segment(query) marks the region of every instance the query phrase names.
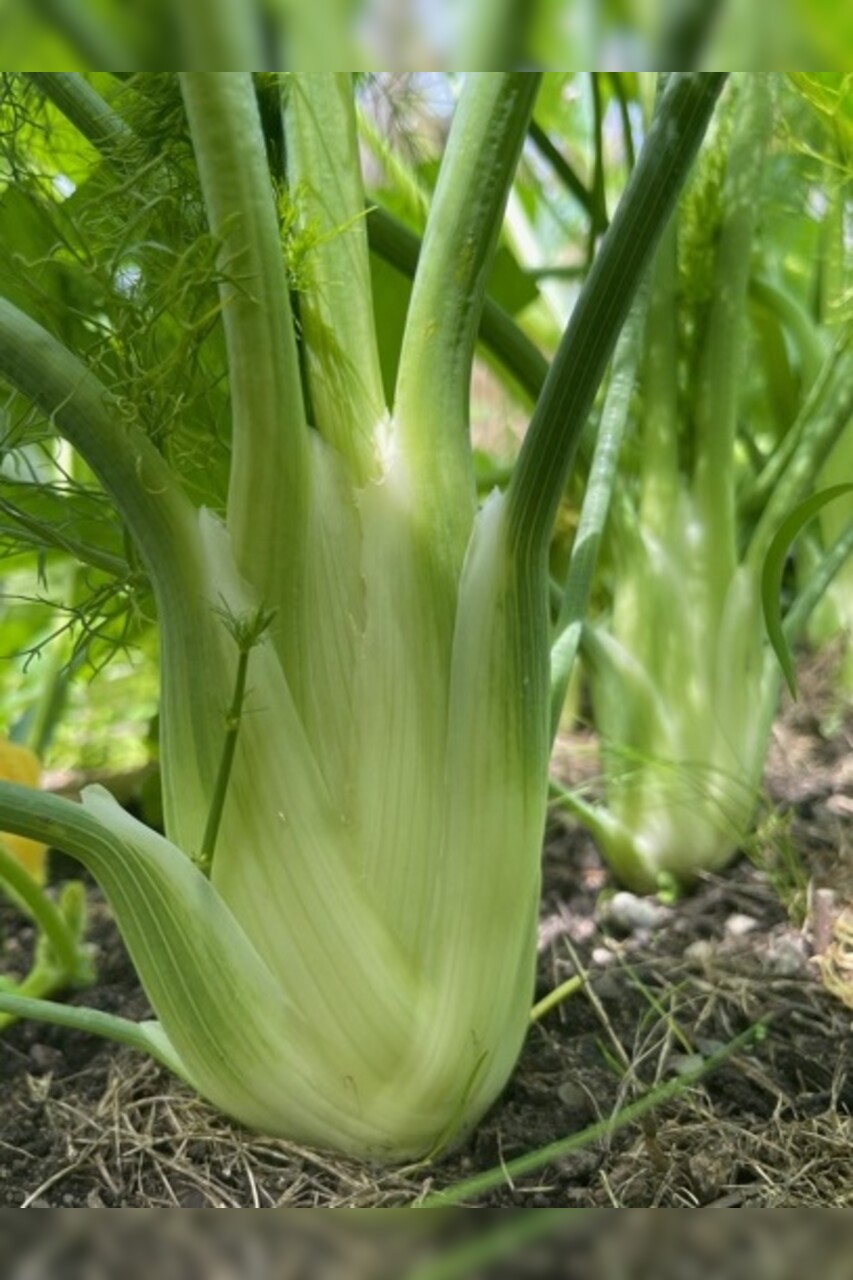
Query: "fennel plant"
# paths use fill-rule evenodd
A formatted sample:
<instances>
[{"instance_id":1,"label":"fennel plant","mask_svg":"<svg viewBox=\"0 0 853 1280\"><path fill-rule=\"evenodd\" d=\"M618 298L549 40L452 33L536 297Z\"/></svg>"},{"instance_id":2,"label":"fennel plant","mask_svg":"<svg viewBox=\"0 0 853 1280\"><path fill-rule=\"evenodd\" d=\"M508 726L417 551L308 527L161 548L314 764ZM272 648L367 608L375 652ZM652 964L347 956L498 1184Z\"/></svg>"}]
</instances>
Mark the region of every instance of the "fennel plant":
<instances>
[{"instance_id":1,"label":"fennel plant","mask_svg":"<svg viewBox=\"0 0 853 1280\"><path fill-rule=\"evenodd\" d=\"M325 1147L388 1159L427 1155L469 1129L501 1090L519 1053L530 1015L550 736L548 546L554 517L583 425L642 274L675 203L725 76L674 72L545 382L508 488L478 506L467 426L471 365L489 269L540 78L533 73L470 73L464 81L419 254L392 402L386 403L377 349L351 75L295 72L272 85L283 124L288 188L313 242L301 262L296 324L256 83L244 72L182 72L175 118L186 124L219 287L215 341L224 337L230 418L227 493L222 516L205 505L205 469L181 472L187 455L121 410L122 385L101 380L117 348L110 329L100 370L87 365L85 333L73 351L19 302L0 300L0 372L70 441L110 496L154 592L162 655L161 750L166 836L148 829L95 787L78 804L0 783L0 827L63 847L91 870L105 891L157 1019L137 1025L98 1013L0 995L0 1008L89 1029L147 1050L231 1116L260 1130ZM36 73L41 91L103 152L104 175L118 174L131 126L80 77Z\"/></svg>"},{"instance_id":2,"label":"fennel plant","mask_svg":"<svg viewBox=\"0 0 853 1280\"><path fill-rule=\"evenodd\" d=\"M792 428L754 475L744 474L737 429L755 374L748 361L750 289L767 305L783 311L787 327L797 329L798 317L777 289L755 277L754 261L772 119L773 79L767 75L741 74L733 82L696 180L658 249L648 310L637 442L624 452L611 515L607 613L584 631L595 723L601 736L605 799L599 806L562 792L562 801L586 822L620 880L643 893L722 867L750 836L781 679L780 665L767 635L762 607L762 574L774 536L790 512L811 490L831 449L853 415L853 366L846 338L817 351L812 380L806 381ZM847 525L816 564L787 612L785 637L792 644L853 545L853 531Z\"/></svg>"}]
</instances>

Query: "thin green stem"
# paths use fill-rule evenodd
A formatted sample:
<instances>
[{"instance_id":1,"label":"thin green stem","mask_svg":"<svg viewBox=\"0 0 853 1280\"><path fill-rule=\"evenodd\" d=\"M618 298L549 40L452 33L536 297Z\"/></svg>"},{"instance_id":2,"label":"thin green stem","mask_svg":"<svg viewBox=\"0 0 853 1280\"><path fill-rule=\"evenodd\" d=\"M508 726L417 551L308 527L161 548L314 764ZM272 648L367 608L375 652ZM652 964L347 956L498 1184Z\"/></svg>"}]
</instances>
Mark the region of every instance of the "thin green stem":
<instances>
[{"instance_id":1,"label":"thin green stem","mask_svg":"<svg viewBox=\"0 0 853 1280\"><path fill-rule=\"evenodd\" d=\"M306 281L299 298L303 346L315 426L348 462L354 480L363 484L376 471L374 432L386 413L374 318L364 203L351 73L345 72L315 72L289 76L284 82L284 107L287 147L287 175L304 230L313 240L301 269Z\"/></svg>"},{"instance_id":2,"label":"thin green stem","mask_svg":"<svg viewBox=\"0 0 853 1280\"><path fill-rule=\"evenodd\" d=\"M551 726L552 740L556 735L579 645L598 555L606 524L623 440L627 427L630 407L642 345L645 305L641 297L621 336L616 350L612 375L606 398L579 522L574 541L551 654Z\"/></svg>"},{"instance_id":3,"label":"thin green stem","mask_svg":"<svg viewBox=\"0 0 853 1280\"><path fill-rule=\"evenodd\" d=\"M308 435L304 415L297 351L278 222L252 75L240 72L199 73L183 72L180 77L210 229L220 243L219 263L224 279L221 289L233 416L232 461L226 517L238 566L266 600L279 600L283 582L293 581L301 563L309 485ZM276 553L289 558L280 564Z\"/></svg>"},{"instance_id":4,"label":"thin green stem","mask_svg":"<svg viewBox=\"0 0 853 1280\"><path fill-rule=\"evenodd\" d=\"M768 280L752 278L749 285L750 297L775 315L783 325L792 341L799 358L804 391L808 392L816 381L823 367L826 356L826 347L821 330L798 299L784 288Z\"/></svg>"},{"instance_id":5,"label":"thin green stem","mask_svg":"<svg viewBox=\"0 0 853 1280\"><path fill-rule=\"evenodd\" d=\"M509 491L511 539L523 561L544 561L561 495L593 400L644 272L672 212L725 81L725 73L701 74L676 73L670 78L636 166L607 232L568 324L520 452Z\"/></svg>"},{"instance_id":6,"label":"thin green stem","mask_svg":"<svg viewBox=\"0 0 853 1280\"><path fill-rule=\"evenodd\" d=\"M832 438L836 413L843 417L845 409L845 389L850 386L849 342L837 341L827 355L795 420L772 452L758 475L745 488L739 499L740 511L748 517L760 516L792 465L801 447L807 455L824 451L828 453L831 446L824 443L824 437Z\"/></svg>"},{"instance_id":7,"label":"thin green stem","mask_svg":"<svg viewBox=\"0 0 853 1280\"><path fill-rule=\"evenodd\" d=\"M635 166L636 156L634 140L628 100L621 72L609 72L609 76L619 110L624 150L626 163L629 174Z\"/></svg>"},{"instance_id":8,"label":"thin green stem","mask_svg":"<svg viewBox=\"0 0 853 1280\"><path fill-rule=\"evenodd\" d=\"M66 707L69 687L74 674L81 666L86 656L83 649L70 657L66 648L53 644L47 660L48 666L31 721L28 721L26 739L27 743L36 755L43 758L49 748Z\"/></svg>"},{"instance_id":9,"label":"thin green stem","mask_svg":"<svg viewBox=\"0 0 853 1280\"><path fill-rule=\"evenodd\" d=\"M394 409L397 438L417 490L415 504L422 512L438 555L455 579L461 565L475 511L475 493L468 438L471 367L484 296L508 194L541 77L532 73L473 73L467 76L442 164L415 280L402 343Z\"/></svg>"},{"instance_id":10,"label":"thin green stem","mask_svg":"<svg viewBox=\"0 0 853 1280\"><path fill-rule=\"evenodd\" d=\"M844 531L811 570L807 581L790 607L783 623L785 638L789 645L795 644L801 636L813 611L820 602L836 575L853 553L853 525Z\"/></svg>"},{"instance_id":11,"label":"thin green stem","mask_svg":"<svg viewBox=\"0 0 853 1280\"><path fill-rule=\"evenodd\" d=\"M575 974L553 989L532 1007L530 1017L531 1023L538 1022L565 1001L582 990L586 978Z\"/></svg>"},{"instance_id":12,"label":"thin green stem","mask_svg":"<svg viewBox=\"0 0 853 1280\"><path fill-rule=\"evenodd\" d=\"M527 1154L503 1163L499 1166L431 1194L411 1207L421 1209L430 1209L462 1204L539 1170L595 1143L609 1138L618 1131L641 1120L654 1110L675 1099L731 1060L736 1055L750 1048L766 1034L766 1024L759 1022L705 1059L699 1067L652 1089L611 1116L592 1125L586 1129Z\"/></svg>"},{"instance_id":13,"label":"thin green stem","mask_svg":"<svg viewBox=\"0 0 853 1280\"><path fill-rule=\"evenodd\" d=\"M226 731L210 807L199 853L196 859L197 864L206 875L210 875L216 843L232 770L245 697L249 655L249 650L241 650L239 654L233 697L226 718Z\"/></svg>"},{"instance_id":14,"label":"thin green stem","mask_svg":"<svg viewBox=\"0 0 853 1280\"><path fill-rule=\"evenodd\" d=\"M593 214L588 233L587 265L591 264L594 257L598 238L608 225L604 179L603 107L599 72L590 72L590 80L593 111L593 127L594 157L592 182Z\"/></svg>"},{"instance_id":15,"label":"thin green stem","mask_svg":"<svg viewBox=\"0 0 853 1280\"><path fill-rule=\"evenodd\" d=\"M552 777L549 781L549 797L561 808L579 820L588 830L599 844L605 847L620 834L619 824L605 808L599 805L590 804L580 796L564 787Z\"/></svg>"},{"instance_id":16,"label":"thin green stem","mask_svg":"<svg viewBox=\"0 0 853 1280\"><path fill-rule=\"evenodd\" d=\"M853 360L850 349L850 336L846 335L836 344L815 384L797 421L792 427L780 450L772 456L750 496L760 515L749 541L747 556L754 567L758 569L779 526L791 510L807 493L835 444L853 417Z\"/></svg>"},{"instance_id":17,"label":"thin green stem","mask_svg":"<svg viewBox=\"0 0 853 1280\"><path fill-rule=\"evenodd\" d=\"M596 217L596 209L594 195L586 186L569 162L540 125L533 119L529 127L529 136L535 147L550 166L567 190L581 206L593 222Z\"/></svg>"},{"instance_id":18,"label":"thin green stem","mask_svg":"<svg viewBox=\"0 0 853 1280\"><path fill-rule=\"evenodd\" d=\"M95 1009L79 1007L21 995L16 993L0 991L0 1012L14 1018L36 1020L88 1034L96 1035L139 1051L152 1057L181 1079L187 1074L163 1035L155 1033L156 1023L139 1023Z\"/></svg>"},{"instance_id":19,"label":"thin green stem","mask_svg":"<svg viewBox=\"0 0 853 1280\"><path fill-rule=\"evenodd\" d=\"M57 907L45 891L13 856L0 839L0 877L9 887L21 902L40 930L49 941L57 960L66 974L68 982L72 982L88 968L88 958L81 949L76 938Z\"/></svg>"},{"instance_id":20,"label":"thin green stem","mask_svg":"<svg viewBox=\"0 0 853 1280\"><path fill-rule=\"evenodd\" d=\"M127 561L88 543L83 542L65 533L63 529L31 516L18 505L0 497L0 512L15 524L15 537L29 540L34 547L52 546L65 552L81 562L117 578L125 578L129 568ZM38 487L28 483L17 485L26 502L28 491Z\"/></svg>"}]
</instances>

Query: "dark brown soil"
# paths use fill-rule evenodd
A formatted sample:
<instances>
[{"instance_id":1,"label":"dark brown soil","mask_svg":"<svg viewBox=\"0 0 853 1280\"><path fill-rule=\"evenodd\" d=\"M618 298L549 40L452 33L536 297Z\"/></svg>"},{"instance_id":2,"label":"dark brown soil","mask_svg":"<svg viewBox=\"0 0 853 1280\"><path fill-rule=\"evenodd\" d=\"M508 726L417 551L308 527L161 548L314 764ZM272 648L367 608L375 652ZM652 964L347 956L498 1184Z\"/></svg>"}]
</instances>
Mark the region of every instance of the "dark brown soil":
<instances>
[{"instance_id":1,"label":"dark brown soil","mask_svg":"<svg viewBox=\"0 0 853 1280\"><path fill-rule=\"evenodd\" d=\"M33 1024L16 1025L0 1039L0 1205L19 1207L324 1207L393 1208L606 1118L649 1086L683 1072L758 1019L771 1019L764 1041L655 1113L645 1126L634 1126L481 1200L482 1207L828 1207L853 1208L848 1168L853 1138L850 1009L821 985L821 961L844 994L845 933L837 924L853 885L851 725L834 713L823 672L808 673L806 696L779 719L767 774L767 814L753 848L727 875L704 880L693 895L662 911L652 926L639 919L607 923L607 877L588 836L556 819L546 846L538 996L543 996L581 967L589 975L586 987L533 1026L517 1072L500 1103L463 1149L431 1168L380 1171L242 1132L204 1105L164 1072L134 1054L72 1032ZM102 901L93 893L91 936L98 955L99 983L74 999L133 1018L146 1015L144 999ZM0 970L14 970L32 941L8 908L0 915Z\"/></svg>"}]
</instances>

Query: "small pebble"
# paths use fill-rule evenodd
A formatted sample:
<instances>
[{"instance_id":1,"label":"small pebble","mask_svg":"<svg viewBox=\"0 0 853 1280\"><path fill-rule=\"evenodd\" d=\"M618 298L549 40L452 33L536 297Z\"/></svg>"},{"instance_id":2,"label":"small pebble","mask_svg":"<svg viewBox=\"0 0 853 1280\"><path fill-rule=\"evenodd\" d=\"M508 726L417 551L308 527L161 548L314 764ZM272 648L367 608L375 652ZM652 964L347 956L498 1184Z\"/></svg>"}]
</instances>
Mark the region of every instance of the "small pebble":
<instances>
[{"instance_id":1,"label":"small pebble","mask_svg":"<svg viewBox=\"0 0 853 1280\"><path fill-rule=\"evenodd\" d=\"M619 891L603 903L600 910L600 918L602 922L621 932L630 933L642 930L652 930L660 927L670 918L671 910L652 898L640 897L627 891Z\"/></svg>"},{"instance_id":2,"label":"small pebble","mask_svg":"<svg viewBox=\"0 0 853 1280\"><path fill-rule=\"evenodd\" d=\"M692 967L704 969L708 968L713 960L715 952L714 944L708 939L698 939L687 946L684 951L684 958Z\"/></svg>"},{"instance_id":3,"label":"small pebble","mask_svg":"<svg viewBox=\"0 0 853 1280\"><path fill-rule=\"evenodd\" d=\"M725 922L725 932L729 937L736 938L742 937L754 931L758 926L759 922L753 917L744 913L732 913Z\"/></svg>"},{"instance_id":4,"label":"small pebble","mask_svg":"<svg viewBox=\"0 0 853 1280\"><path fill-rule=\"evenodd\" d=\"M569 1079L559 1086L557 1093L558 1098L569 1113L572 1122L577 1123L585 1120L591 1115L592 1110L587 1092L579 1085Z\"/></svg>"}]
</instances>

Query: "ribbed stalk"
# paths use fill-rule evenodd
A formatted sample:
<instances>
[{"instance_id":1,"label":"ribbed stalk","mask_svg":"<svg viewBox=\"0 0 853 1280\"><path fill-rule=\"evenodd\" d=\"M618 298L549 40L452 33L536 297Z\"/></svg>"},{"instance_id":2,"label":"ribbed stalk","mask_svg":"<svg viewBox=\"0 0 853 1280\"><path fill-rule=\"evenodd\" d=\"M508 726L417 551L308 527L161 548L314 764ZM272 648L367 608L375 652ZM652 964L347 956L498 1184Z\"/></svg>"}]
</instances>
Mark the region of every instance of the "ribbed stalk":
<instances>
[{"instance_id":1,"label":"ribbed stalk","mask_svg":"<svg viewBox=\"0 0 853 1280\"><path fill-rule=\"evenodd\" d=\"M106 152L130 140L133 135L129 128L80 74L71 72L28 72L27 75L67 118L95 147Z\"/></svg>"},{"instance_id":2,"label":"ribbed stalk","mask_svg":"<svg viewBox=\"0 0 853 1280\"><path fill-rule=\"evenodd\" d=\"M315 426L346 460L353 480L363 484L376 470L374 433L386 414L375 329L366 230L366 217L355 121L352 76L347 72L317 72L288 76L284 90L288 178L303 226L313 241L301 266L300 319Z\"/></svg>"},{"instance_id":3,"label":"ribbed stalk","mask_svg":"<svg viewBox=\"0 0 853 1280\"><path fill-rule=\"evenodd\" d=\"M223 279L220 289L227 349L233 423L232 456L227 518L238 566L270 606L289 594L298 578L310 490L307 431L304 417L295 338L276 210L251 74L239 72L202 73L182 72L181 82L211 233L220 241L219 266Z\"/></svg>"},{"instance_id":4,"label":"ribbed stalk","mask_svg":"<svg viewBox=\"0 0 853 1280\"><path fill-rule=\"evenodd\" d=\"M745 347L746 304L750 273L753 236L772 120L772 98L768 75L752 73L740 77L735 86L739 95L723 190L723 223L714 267L714 293L699 374L695 413L695 437L694 491L704 536L707 570L715 597L720 607L737 564L735 497L732 472L739 392Z\"/></svg>"},{"instance_id":5,"label":"ribbed stalk","mask_svg":"<svg viewBox=\"0 0 853 1280\"><path fill-rule=\"evenodd\" d=\"M533 563L544 558L563 488L596 392L643 273L672 212L725 81L725 74L675 73L669 78L642 152L591 269L559 347L522 448L509 490L511 537L523 558Z\"/></svg>"},{"instance_id":6,"label":"ribbed stalk","mask_svg":"<svg viewBox=\"0 0 853 1280\"><path fill-rule=\"evenodd\" d=\"M551 729L552 741L556 735L580 641L601 542L608 518L624 435L627 427L642 342L645 314L644 299L642 293L618 343L580 517L574 541L551 653Z\"/></svg>"},{"instance_id":7,"label":"ribbed stalk","mask_svg":"<svg viewBox=\"0 0 853 1280\"><path fill-rule=\"evenodd\" d=\"M397 441L411 476L413 509L453 580L458 577L475 510L475 490L468 438L470 380L476 334L504 208L540 79L533 73L472 73L466 80L443 161L416 274L402 347L394 408Z\"/></svg>"},{"instance_id":8,"label":"ribbed stalk","mask_svg":"<svg viewBox=\"0 0 853 1280\"><path fill-rule=\"evenodd\" d=\"M676 289L676 227L672 222L664 234L656 256L647 323L642 439L639 509L641 528L652 537L665 538L670 531L673 509L679 492L679 434L677 376L678 367Z\"/></svg>"},{"instance_id":9,"label":"ribbed stalk","mask_svg":"<svg viewBox=\"0 0 853 1280\"><path fill-rule=\"evenodd\" d=\"M760 517L750 539L748 557L751 564L759 571L769 545L779 526L799 500L803 498L853 416L853 355L849 338L840 340L828 358L807 402L793 427L796 443L784 467L766 497Z\"/></svg>"}]
</instances>

